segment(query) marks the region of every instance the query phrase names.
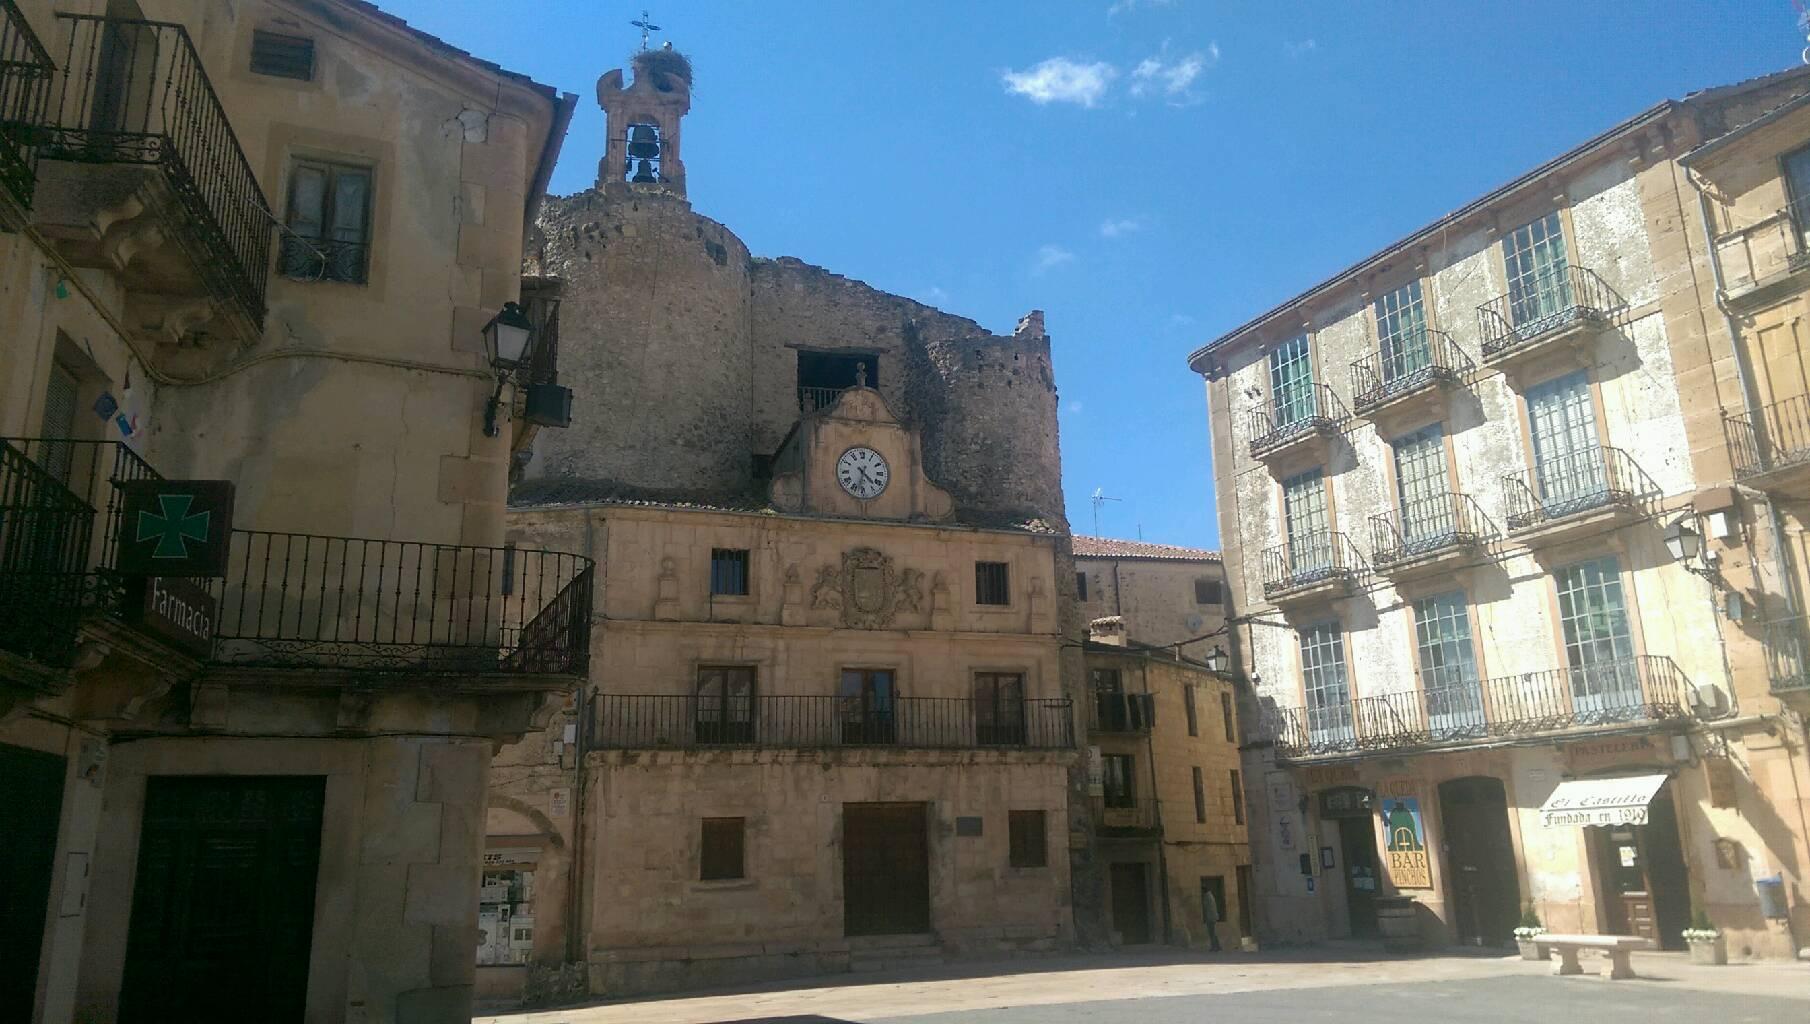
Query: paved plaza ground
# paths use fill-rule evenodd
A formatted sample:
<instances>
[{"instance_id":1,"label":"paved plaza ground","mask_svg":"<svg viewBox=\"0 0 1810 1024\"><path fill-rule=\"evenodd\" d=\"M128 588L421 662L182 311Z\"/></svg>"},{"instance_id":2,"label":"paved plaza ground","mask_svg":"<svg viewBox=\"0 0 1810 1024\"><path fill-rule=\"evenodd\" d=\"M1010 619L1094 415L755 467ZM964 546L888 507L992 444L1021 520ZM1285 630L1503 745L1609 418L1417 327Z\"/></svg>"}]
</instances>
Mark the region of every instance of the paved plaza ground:
<instances>
[{"instance_id":1,"label":"paved plaza ground","mask_svg":"<svg viewBox=\"0 0 1810 1024\"><path fill-rule=\"evenodd\" d=\"M1190 1024L1215 1019L1257 1024L1327 1021L1452 1024L1540 1020L1569 1024L1645 1024L1670 1020L1727 1024L1803 1024L1810 1021L1810 963L1750 963L1707 968L1688 963L1683 954L1635 954L1636 979L1610 982L1595 975L1555 977L1547 965L1496 955L1388 957L1354 945L1302 951L1190 956L1128 953L931 968L890 974L844 975L755 988L477 1018L479 1024L997 1024ZM1586 958L1587 972L1600 963Z\"/></svg>"}]
</instances>

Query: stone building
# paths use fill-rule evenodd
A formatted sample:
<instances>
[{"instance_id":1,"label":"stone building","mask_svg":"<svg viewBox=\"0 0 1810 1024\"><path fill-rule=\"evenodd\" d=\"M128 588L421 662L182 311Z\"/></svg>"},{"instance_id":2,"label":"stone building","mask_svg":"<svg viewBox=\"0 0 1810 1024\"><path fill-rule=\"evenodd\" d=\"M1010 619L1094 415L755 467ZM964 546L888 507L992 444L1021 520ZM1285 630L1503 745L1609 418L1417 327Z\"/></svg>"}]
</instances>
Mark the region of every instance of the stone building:
<instances>
[{"instance_id":1,"label":"stone building","mask_svg":"<svg viewBox=\"0 0 1810 1024\"><path fill-rule=\"evenodd\" d=\"M1055 949L1075 939L1074 902L1093 866L1076 735L1083 674L1063 506L1050 343L1036 312L1008 336L795 260L754 258L730 230L693 212L676 148L693 78L689 60L669 47L636 55L629 84L614 70L597 83L609 134L596 188L545 203L527 256L529 271L563 279L559 379L582 395L568 430L542 433L520 454L508 525L514 543L566 545L598 561L591 681L565 717L497 756L485 913L531 923L514 948L486 952L480 990L499 1001L585 991L612 995L963 955Z\"/></svg>"},{"instance_id":2,"label":"stone building","mask_svg":"<svg viewBox=\"0 0 1810 1024\"><path fill-rule=\"evenodd\" d=\"M1805 905L1806 732L1788 698L1801 683L1795 525L1789 510L1789 402L1802 401L1795 331L1799 237L1786 200L1810 72L1798 69L1657 104L1205 345L1189 361L1206 378L1223 538L1245 669L1263 703L1266 734L1250 753L1260 931L1277 940L1365 934L1401 917L1401 896L1429 941L1503 943L1526 906L1551 930L1643 934L1676 948L1695 907L1709 914L1735 955L1790 956L1810 931Z\"/></svg>"},{"instance_id":3,"label":"stone building","mask_svg":"<svg viewBox=\"0 0 1810 1024\"><path fill-rule=\"evenodd\" d=\"M1214 647L1230 647L1229 640L1221 633L1227 616L1224 567L1219 552L1161 544L1077 535L1073 539L1077 593L1081 616L1087 621L1114 616L1121 618L1127 634L1140 643L1162 647L1179 645L1178 653L1203 661Z\"/></svg>"},{"instance_id":4,"label":"stone building","mask_svg":"<svg viewBox=\"0 0 1810 1024\"><path fill-rule=\"evenodd\" d=\"M526 399L485 353L483 327L518 295L522 244L576 100L424 35L359 0L247 0L241 3L20 0L0 5L0 220L0 558L0 1018L9 1021L464 1021L471 1011L485 796L492 748L540 725L585 672L590 561L503 544L509 455Z\"/></svg>"}]
</instances>

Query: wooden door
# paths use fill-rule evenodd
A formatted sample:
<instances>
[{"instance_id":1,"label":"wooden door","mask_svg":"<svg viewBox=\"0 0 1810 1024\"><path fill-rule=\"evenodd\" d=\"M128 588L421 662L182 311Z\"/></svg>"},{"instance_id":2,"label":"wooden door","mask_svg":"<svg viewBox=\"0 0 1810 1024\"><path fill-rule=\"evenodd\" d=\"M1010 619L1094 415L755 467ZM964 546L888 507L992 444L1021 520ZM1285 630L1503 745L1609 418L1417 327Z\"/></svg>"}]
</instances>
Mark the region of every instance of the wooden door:
<instances>
[{"instance_id":1,"label":"wooden door","mask_svg":"<svg viewBox=\"0 0 1810 1024\"><path fill-rule=\"evenodd\" d=\"M1367 937L1377 935L1378 925L1374 903L1378 894L1380 876L1376 854L1374 833L1368 815L1361 817L1345 818L1338 821L1342 861L1346 873L1347 902L1351 933L1355 937Z\"/></svg>"},{"instance_id":2,"label":"wooden door","mask_svg":"<svg viewBox=\"0 0 1810 1024\"><path fill-rule=\"evenodd\" d=\"M301 1022L304 1016L324 797L323 777L154 777L148 780L119 1014L120 1022Z\"/></svg>"},{"instance_id":3,"label":"wooden door","mask_svg":"<svg viewBox=\"0 0 1810 1024\"><path fill-rule=\"evenodd\" d=\"M1151 942L1150 917L1145 865L1138 863L1112 863L1110 868L1111 906L1113 927L1120 934L1122 943L1127 945L1144 944Z\"/></svg>"},{"instance_id":4,"label":"wooden door","mask_svg":"<svg viewBox=\"0 0 1810 1024\"><path fill-rule=\"evenodd\" d=\"M25 1021L32 1019L41 948L53 875L66 764L60 756L0 744L0 790L6 795L0 801L0 1020Z\"/></svg>"},{"instance_id":5,"label":"wooden door","mask_svg":"<svg viewBox=\"0 0 1810 1024\"><path fill-rule=\"evenodd\" d=\"M922 803L869 803L843 805L843 856L845 932L848 936L926 933L930 930L927 805Z\"/></svg>"},{"instance_id":6,"label":"wooden door","mask_svg":"<svg viewBox=\"0 0 1810 1024\"><path fill-rule=\"evenodd\" d=\"M1446 781L1438 787L1442 826L1446 839L1446 870L1454 902L1454 931L1461 942L1504 947L1511 942L1520 904L1520 899L1505 790L1500 779L1479 776Z\"/></svg>"}]
</instances>

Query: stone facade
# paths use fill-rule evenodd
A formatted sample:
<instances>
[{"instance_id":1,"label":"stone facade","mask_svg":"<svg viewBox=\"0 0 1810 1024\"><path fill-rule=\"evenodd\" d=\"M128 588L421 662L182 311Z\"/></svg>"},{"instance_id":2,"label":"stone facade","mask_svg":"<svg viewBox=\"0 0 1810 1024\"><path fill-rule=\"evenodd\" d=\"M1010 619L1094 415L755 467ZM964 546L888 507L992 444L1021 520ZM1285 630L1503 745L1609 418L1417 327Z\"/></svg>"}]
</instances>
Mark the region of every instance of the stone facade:
<instances>
[{"instance_id":1,"label":"stone facade","mask_svg":"<svg viewBox=\"0 0 1810 1024\"><path fill-rule=\"evenodd\" d=\"M1672 946L1693 906L1705 908L1736 950L1764 956L1790 955L1789 928L1760 914L1768 873L1783 870L1787 889L1803 856L1802 723L1772 696L1758 658L1740 653L1766 589L1674 560L1666 544L1670 524L1765 518L1732 494L1717 409L1739 408L1740 372L1710 290L1715 277L1680 157L1702 141L1805 92L1799 70L1659 105L1197 351L1190 364L1206 376L1227 569L1245 629L1240 649L1262 702L1269 744L1251 753L1253 811L1267 822L1258 857L1259 921L1272 938L1301 940L1365 930L1373 897L1412 895L1429 940L1503 942L1521 903L1554 930L1641 930ZM1563 781L1647 774L1666 777L1649 824L1636 829L1541 825L1540 807ZM1430 860L1388 864L1379 814L1406 799L1418 807ZM1737 528L1710 542L1725 574L1764 557L1738 549ZM1513 883L1478 887L1476 870L1512 870ZM1403 344L1423 354L1405 371Z\"/></svg>"},{"instance_id":2,"label":"stone facade","mask_svg":"<svg viewBox=\"0 0 1810 1024\"><path fill-rule=\"evenodd\" d=\"M49 144L19 162L19 123L5 130L0 275L0 418L7 528L0 550L0 744L9 795L5 868L28 898L0 909L8 935L43 935L32 958L7 958L0 1018L47 1023L214 1014L206 1003L237 984L243 1017L371 1024L468 1018L490 748L545 724L549 699L575 682L521 638L550 635L535 587L503 578L504 508L515 396L506 390L499 437L481 428L495 376L482 353L481 326L518 291L522 242L575 101L350 1L22 3L3 12L10 47L41 39L55 89L99 53L139 55L114 112L158 148L161 163L137 164L94 131L90 111L48 101L45 122L87 142L74 159ZM199 581L186 638L142 614L117 550L134 532L124 528L121 481L230 480L236 495L227 546L224 575ZM359 239L313 237L288 202L311 172L345 174L343 228L366 217ZM156 25L102 19L126 6ZM170 852L192 841L209 851L200 861ZM431 582L438 569L463 572L460 586ZM429 622L468 622L457 637ZM517 566L551 564L517 551Z\"/></svg>"},{"instance_id":3,"label":"stone facade","mask_svg":"<svg viewBox=\"0 0 1810 1024\"><path fill-rule=\"evenodd\" d=\"M1074 538L1076 573L1087 577L1084 586L1077 580L1081 616L1090 621L1105 617L1120 617L1128 637L1155 647L1181 644L1179 653L1200 661L1216 647L1229 648L1232 642L1225 636L1207 636L1224 628L1229 599L1223 564L1217 552L1141 542L1079 536Z\"/></svg>"}]
</instances>

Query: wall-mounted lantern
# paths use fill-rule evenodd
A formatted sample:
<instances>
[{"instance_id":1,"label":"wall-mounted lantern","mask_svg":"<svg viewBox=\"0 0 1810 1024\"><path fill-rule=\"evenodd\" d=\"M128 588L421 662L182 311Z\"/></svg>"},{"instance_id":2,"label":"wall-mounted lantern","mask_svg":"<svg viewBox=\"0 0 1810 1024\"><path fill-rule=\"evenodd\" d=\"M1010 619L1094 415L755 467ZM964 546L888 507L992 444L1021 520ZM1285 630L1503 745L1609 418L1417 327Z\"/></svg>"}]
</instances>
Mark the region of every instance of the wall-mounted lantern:
<instances>
[{"instance_id":1,"label":"wall-mounted lantern","mask_svg":"<svg viewBox=\"0 0 1810 1024\"><path fill-rule=\"evenodd\" d=\"M502 388L511 376L527 364L531 351L534 331L532 322L516 302L506 302L501 310L482 328L486 355L497 378L496 386L485 407L484 436L497 437L500 431L497 421Z\"/></svg>"}]
</instances>

